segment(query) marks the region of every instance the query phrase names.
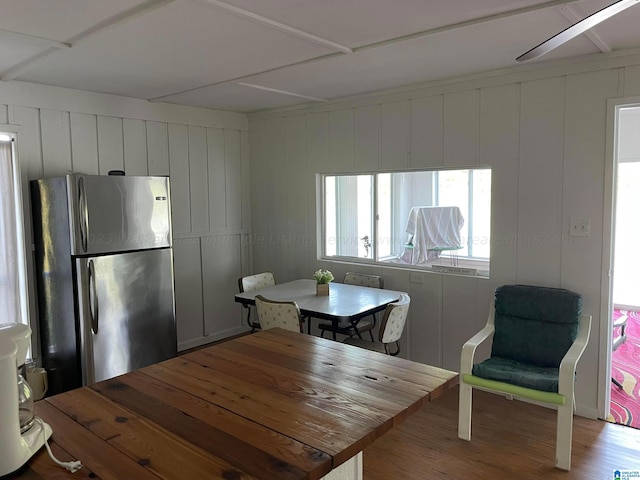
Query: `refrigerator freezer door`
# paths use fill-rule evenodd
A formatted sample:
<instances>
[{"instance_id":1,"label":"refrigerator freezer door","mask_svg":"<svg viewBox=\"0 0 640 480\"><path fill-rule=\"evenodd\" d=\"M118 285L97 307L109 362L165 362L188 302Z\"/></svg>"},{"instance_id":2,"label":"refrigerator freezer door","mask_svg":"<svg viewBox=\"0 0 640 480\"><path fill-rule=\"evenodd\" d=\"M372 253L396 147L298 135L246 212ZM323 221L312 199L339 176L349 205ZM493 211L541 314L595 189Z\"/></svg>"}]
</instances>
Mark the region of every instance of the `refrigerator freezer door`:
<instances>
[{"instance_id":1,"label":"refrigerator freezer door","mask_svg":"<svg viewBox=\"0 0 640 480\"><path fill-rule=\"evenodd\" d=\"M66 176L71 228L71 254L75 256L128 251L171 246L169 180L165 177L74 175Z\"/></svg>"},{"instance_id":2,"label":"refrigerator freezer door","mask_svg":"<svg viewBox=\"0 0 640 480\"><path fill-rule=\"evenodd\" d=\"M177 345L174 306L171 248L112 255L76 259L77 277L79 297L81 360L84 384L89 384L116 376L177 355Z\"/></svg>"}]
</instances>

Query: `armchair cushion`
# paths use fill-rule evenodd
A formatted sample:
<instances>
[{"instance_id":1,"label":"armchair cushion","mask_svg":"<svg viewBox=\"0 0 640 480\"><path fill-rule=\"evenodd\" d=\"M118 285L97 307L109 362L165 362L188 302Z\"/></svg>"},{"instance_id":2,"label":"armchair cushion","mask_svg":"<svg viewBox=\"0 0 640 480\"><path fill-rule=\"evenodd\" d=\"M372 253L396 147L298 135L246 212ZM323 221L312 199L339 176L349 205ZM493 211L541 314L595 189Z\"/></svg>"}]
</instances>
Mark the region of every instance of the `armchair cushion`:
<instances>
[{"instance_id":1,"label":"armchair cushion","mask_svg":"<svg viewBox=\"0 0 640 480\"><path fill-rule=\"evenodd\" d=\"M576 338L582 306L582 297L577 293L562 289L522 285L506 285L495 289L495 332L493 340L491 356L544 368L558 368L562 359Z\"/></svg>"},{"instance_id":2,"label":"armchair cushion","mask_svg":"<svg viewBox=\"0 0 640 480\"><path fill-rule=\"evenodd\" d=\"M473 366L472 374L476 376L516 385L530 389L558 393L558 381L559 369L554 367L541 367L509 359L498 357L493 357Z\"/></svg>"}]
</instances>

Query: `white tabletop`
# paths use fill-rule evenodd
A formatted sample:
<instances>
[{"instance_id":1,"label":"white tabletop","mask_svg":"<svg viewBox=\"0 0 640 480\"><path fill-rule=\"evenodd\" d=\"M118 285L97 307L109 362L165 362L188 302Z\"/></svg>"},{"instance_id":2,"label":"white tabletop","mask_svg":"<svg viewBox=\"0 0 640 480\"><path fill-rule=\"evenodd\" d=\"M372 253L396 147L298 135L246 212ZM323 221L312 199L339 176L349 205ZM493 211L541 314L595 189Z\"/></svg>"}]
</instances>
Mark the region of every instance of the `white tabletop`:
<instances>
[{"instance_id":1,"label":"white tabletop","mask_svg":"<svg viewBox=\"0 0 640 480\"><path fill-rule=\"evenodd\" d=\"M271 300L284 301L296 301L301 311L302 315L331 320L335 322L342 320L353 321L385 309L386 305L399 299L402 292L382 289L337 283L330 283L330 294L326 296L316 296L316 281L309 279L302 279L245 292L234 295L236 302L247 304L255 304L255 295L261 295Z\"/></svg>"}]
</instances>

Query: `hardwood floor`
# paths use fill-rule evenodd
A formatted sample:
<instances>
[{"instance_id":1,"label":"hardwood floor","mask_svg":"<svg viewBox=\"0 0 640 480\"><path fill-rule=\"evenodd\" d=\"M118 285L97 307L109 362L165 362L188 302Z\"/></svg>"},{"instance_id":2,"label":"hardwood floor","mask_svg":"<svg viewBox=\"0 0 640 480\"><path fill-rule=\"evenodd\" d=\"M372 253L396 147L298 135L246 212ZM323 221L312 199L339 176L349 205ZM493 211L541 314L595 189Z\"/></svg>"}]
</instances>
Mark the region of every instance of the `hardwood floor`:
<instances>
[{"instance_id":1,"label":"hardwood floor","mask_svg":"<svg viewBox=\"0 0 640 480\"><path fill-rule=\"evenodd\" d=\"M456 387L411 416L400 426L389 431L364 451L364 479L369 480L384 480L469 479L478 480L517 479L612 480L614 470L640 470L640 430L580 417L574 417L572 468L569 473L554 468L556 425L556 411L518 401L510 401L496 395L474 390L471 443L457 439L458 388Z\"/></svg>"}]
</instances>

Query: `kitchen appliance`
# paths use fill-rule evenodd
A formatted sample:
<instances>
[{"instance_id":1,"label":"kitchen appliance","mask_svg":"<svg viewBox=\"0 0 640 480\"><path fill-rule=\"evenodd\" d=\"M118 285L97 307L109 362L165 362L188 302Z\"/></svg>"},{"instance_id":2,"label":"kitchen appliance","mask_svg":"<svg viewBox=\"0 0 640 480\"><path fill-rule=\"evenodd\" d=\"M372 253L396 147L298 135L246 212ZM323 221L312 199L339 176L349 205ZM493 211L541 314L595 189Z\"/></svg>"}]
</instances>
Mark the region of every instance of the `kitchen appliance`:
<instances>
[{"instance_id":1,"label":"kitchen appliance","mask_svg":"<svg viewBox=\"0 0 640 480\"><path fill-rule=\"evenodd\" d=\"M22 376L20 372L24 365L30 342L31 330L27 325L13 323L0 325L0 403L1 407L0 412L0 477L14 472L24 465L44 444L52 433L51 427L46 423L40 420L36 421L34 414L33 399L29 386Z\"/></svg>"},{"instance_id":2,"label":"kitchen appliance","mask_svg":"<svg viewBox=\"0 0 640 480\"><path fill-rule=\"evenodd\" d=\"M176 356L177 350L173 273L169 178L152 177L71 174L64 176L30 181L31 190L42 363L48 374L49 394L54 394L116 376Z\"/></svg>"}]
</instances>

